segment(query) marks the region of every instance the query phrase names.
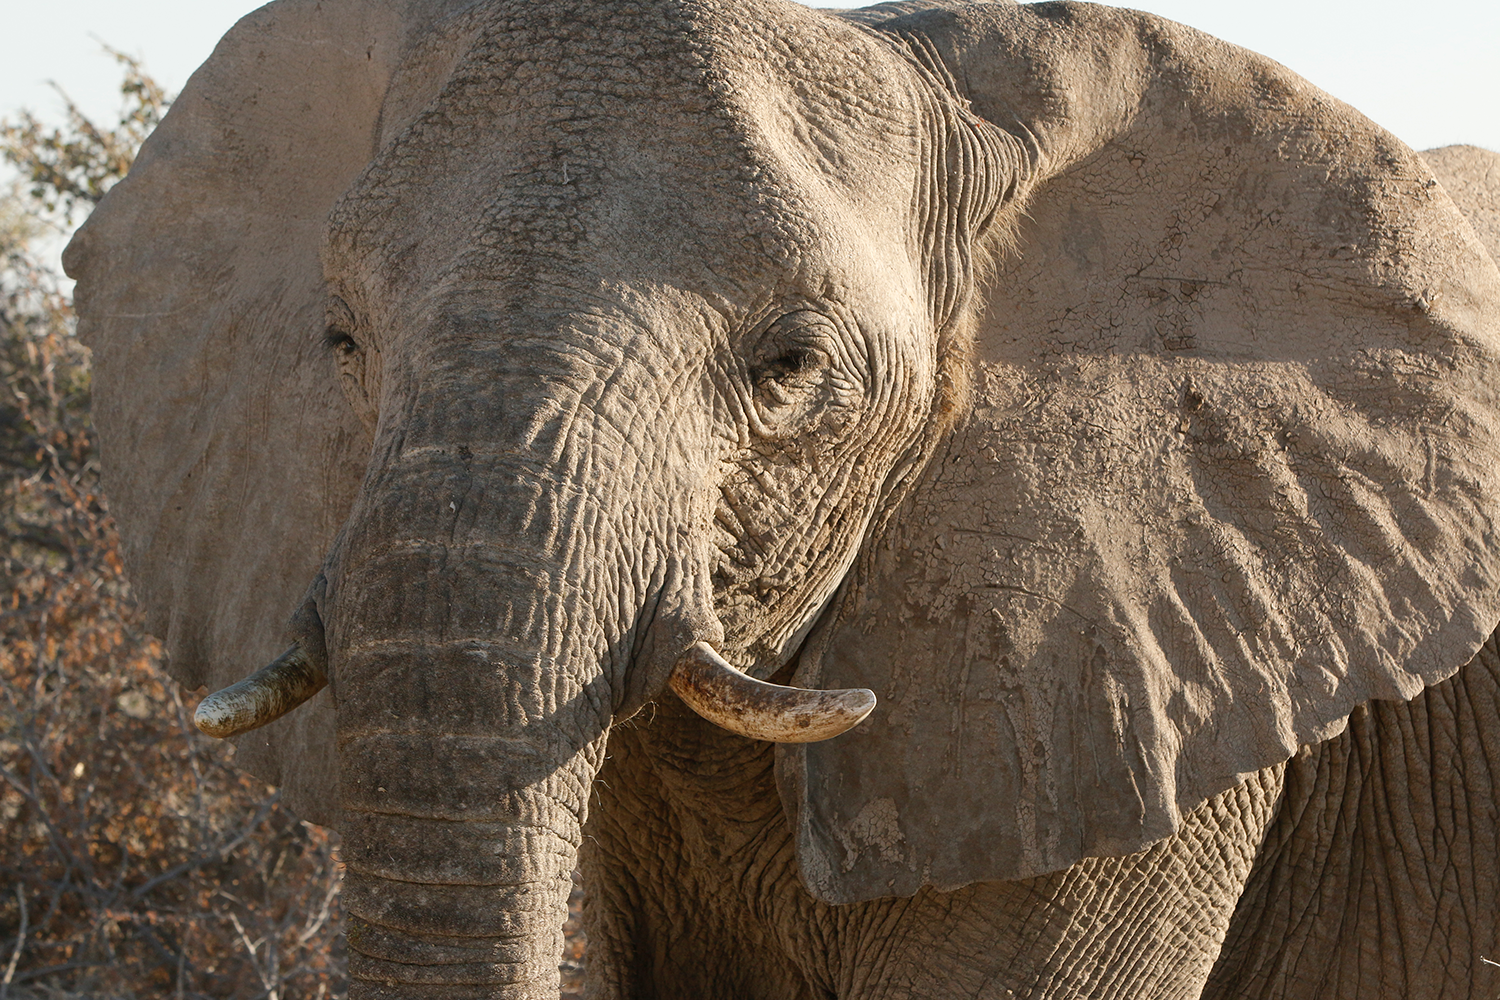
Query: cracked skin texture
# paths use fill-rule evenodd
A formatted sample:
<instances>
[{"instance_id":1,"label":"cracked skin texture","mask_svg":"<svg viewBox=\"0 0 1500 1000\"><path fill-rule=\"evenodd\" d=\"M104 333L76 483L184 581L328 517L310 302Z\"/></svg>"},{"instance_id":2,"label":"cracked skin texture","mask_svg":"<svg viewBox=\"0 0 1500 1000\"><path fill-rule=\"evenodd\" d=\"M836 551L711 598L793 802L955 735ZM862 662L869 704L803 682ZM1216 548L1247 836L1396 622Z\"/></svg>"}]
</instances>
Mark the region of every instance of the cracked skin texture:
<instances>
[{"instance_id":1,"label":"cracked skin texture","mask_svg":"<svg viewBox=\"0 0 1500 1000\"><path fill-rule=\"evenodd\" d=\"M1269 61L1153 16L1074 3L904 2L836 16L783 3L278 0L231 32L68 252L95 381L109 487L139 592L183 682L224 687L281 650L278 625L321 572L333 683L302 710L241 740L239 759L345 835L353 997L549 996L570 867L583 844L596 997L1480 996L1494 993L1496 731L1494 649L1468 663L1500 619L1500 273L1488 254L1484 156L1438 151L1429 164L1361 116ZM879 691L876 716L841 739L797 749L752 745L710 729L662 691L672 656L700 638L755 676Z\"/></svg>"}]
</instances>

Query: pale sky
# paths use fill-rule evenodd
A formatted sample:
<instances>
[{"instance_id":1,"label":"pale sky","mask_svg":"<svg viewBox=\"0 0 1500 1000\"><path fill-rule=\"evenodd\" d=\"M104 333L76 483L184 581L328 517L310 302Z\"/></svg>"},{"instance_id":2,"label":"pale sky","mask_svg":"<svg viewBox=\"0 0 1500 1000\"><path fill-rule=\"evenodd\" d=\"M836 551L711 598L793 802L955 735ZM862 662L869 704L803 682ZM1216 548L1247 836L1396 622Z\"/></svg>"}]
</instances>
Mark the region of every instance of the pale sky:
<instances>
[{"instance_id":1,"label":"pale sky","mask_svg":"<svg viewBox=\"0 0 1500 1000\"><path fill-rule=\"evenodd\" d=\"M1141 7L1269 55L1359 109L1418 149L1465 141L1500 151L1500 4L1493 0L1339 0L1147 0ZM0 119L25 106L50 119L60 118L61 102L45 85L49 79L61 84L89 113L106 119L117 109L118 70L100 48L102 42L142 58L148 71L175 92L237 18L259 5L251 0L65 0L0 0L0 21L7 35L0 63Z\"/></svg>"}]
</instances>

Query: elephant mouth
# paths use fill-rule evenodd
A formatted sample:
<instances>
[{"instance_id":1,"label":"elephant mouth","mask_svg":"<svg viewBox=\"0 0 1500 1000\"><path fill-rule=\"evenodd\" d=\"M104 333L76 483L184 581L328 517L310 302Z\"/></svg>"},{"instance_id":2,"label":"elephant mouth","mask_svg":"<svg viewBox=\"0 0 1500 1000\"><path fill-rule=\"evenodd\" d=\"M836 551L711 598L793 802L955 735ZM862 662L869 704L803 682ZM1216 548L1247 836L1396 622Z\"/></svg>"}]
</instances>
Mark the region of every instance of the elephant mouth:
<instances>
[{"instance_id":1,"label":"elephant mouth","mask_svg":"<svg viewBox=\"0 0 1500 1000\"><path fill-rule=\"evenodd\" d=\"M872 691L863 688L822 690L789 687L755 679L729 664L707 641L692 642L677 658L667 682L672 691L701 717L725 730L748 739L780 743L806 743L829 739L848 731L871 713L877 701ZM328 684L328 660L323 626L315 596L309 596L292 620L295 642L282 655L244 680L208 695L195 710L194 724L206 734L220 739L239 735L267 725L297 708Z\"/></svg>"}]
</instances>

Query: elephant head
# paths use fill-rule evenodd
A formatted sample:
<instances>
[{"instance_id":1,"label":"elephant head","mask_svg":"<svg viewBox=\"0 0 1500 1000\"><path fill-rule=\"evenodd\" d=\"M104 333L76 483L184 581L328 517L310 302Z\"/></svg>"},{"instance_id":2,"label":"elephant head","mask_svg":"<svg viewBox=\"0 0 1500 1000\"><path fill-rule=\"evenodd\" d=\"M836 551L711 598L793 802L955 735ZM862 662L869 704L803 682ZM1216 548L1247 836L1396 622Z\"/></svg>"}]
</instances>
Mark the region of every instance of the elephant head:
<instances>
[{"instance_id":1,"label":"elephant head","mask_svg":"<svg viewBox=\"0 0 1500 1000\"><path fill-rule=\"evenodd\" d=\"M897 3L839 16L786 3L277 0L235 26L67 252L90 345L109 487L139 594L182 682L222 688L296 644L252 685L211 702L227 729L308 704L239 738L239 757L306 815L344 833L352 974L367 994L540 996L553 990L562 906L609 728L674 690L716 722L779 741L840 731L882 699L872 718L838 739L780 747L777 770L808 887L833 902L1040 872L1156 841L1212 794L1334 732L1361 700L1409 696L1464 664L1498 618L1495 545L1498 272L1415 153L1273 63L1148 15L1075 4Z\"/></svg>"}]
</instances>

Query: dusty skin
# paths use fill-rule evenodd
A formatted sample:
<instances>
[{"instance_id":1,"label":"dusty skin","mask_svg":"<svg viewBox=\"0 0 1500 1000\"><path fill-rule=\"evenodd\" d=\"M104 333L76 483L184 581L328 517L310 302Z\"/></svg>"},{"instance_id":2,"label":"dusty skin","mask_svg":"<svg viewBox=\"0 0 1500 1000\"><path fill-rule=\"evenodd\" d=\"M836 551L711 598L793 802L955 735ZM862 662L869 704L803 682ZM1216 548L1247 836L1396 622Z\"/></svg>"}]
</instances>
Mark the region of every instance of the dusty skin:
<instances>
[{"instance_id":1,"label":"dusty skin","mask_svg":"<svg viewBox=\"0 0 1500 1000\"><path fill-rule=\"evenodd\" d=\"M235 26L69 249L112 497L135 583L181 682L220 691L296 647L325 649L327 687L294 711L238 737L239 759L344 838L353 998L555 997L570 870L583 865L593 998L1496 997L1500 955L1500 655L1490 637L1500 616L1500 274L1495 265L1496 156L1468 148L1421 155L1280 66L1177 24L1107 6L918 0L838 14L778 1L277 0ZM874 712L843 736L794 746L732 736L687 709L668 686L687 650L758 679L799 688L873 690ZM770 708L824 697L753 687Z\"/></svg>"}]
</instances>

